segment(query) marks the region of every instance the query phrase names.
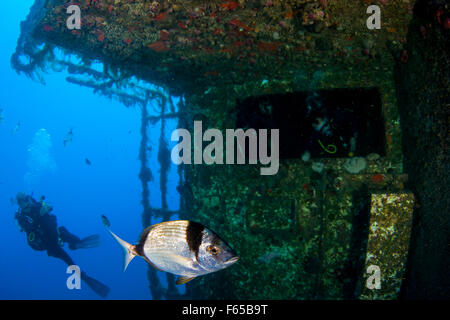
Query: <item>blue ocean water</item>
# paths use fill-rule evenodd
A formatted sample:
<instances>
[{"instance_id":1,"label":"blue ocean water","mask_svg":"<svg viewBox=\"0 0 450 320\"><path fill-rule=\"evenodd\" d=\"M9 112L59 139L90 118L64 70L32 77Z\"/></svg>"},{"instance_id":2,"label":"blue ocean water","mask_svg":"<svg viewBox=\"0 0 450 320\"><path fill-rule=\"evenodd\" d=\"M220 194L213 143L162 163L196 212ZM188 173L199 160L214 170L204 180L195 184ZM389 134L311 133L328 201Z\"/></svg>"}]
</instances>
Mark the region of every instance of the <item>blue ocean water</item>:
<instances>
[{"instance_id":1,"label":"blue ocean water","mask_svg":"<svg viewBox=\"0 0 450 320\"><path fill-rule=\"evenodd\" d=\"M25 233L20 231L14 217L17 205L11 201L19 191L30 193L38 200L43 195L57 217L59 226L64 226L71 232L82 238L94 234L100 234L101 242L100 247L73 251L64 248L84 272L109 286L111 290L108 299L151 299L146 271L148 265L141 259L132 262L124 274L122 270L122 251L101 223L100 215L105 214L111 222L111 229L125 240L134 243L142 230L141 217L141 187L138 178L140 164L138 157L140 138L140 110L94 94L91 89L77 86L65 81L65 72L44 75L46 86L15 72L10 65L10 58L15 49L20 30L20 21L25 19L34 0L3 2L0 11L0 27L2 31L2 48L0 52L0 105L4 119L0 126L0 243L2 255L0 262L0 299L96 299L100 298L82 282L80 290L69 290L66 285L67 278L66 265L61 260L46 256L46 252L35 251L28 246ZM151 183L151 205L157 207L160 202L158 168L156 152L151 152L149 163L155 178ZM177 181L176 168L172 166L169 176L168 197L169 209L174 210L178 209L178 195L175 189ZM157 125L149 131L152 150L157 150L160 129ZM74 129L72 142L64 146L64 141L70 129ZM175 126L174 122L168 124L167 132L168 139ZM158 273L164 283L165 273ZM90 159L91 165L87 165L85 158Z\"/></svg>"}]
</instances>

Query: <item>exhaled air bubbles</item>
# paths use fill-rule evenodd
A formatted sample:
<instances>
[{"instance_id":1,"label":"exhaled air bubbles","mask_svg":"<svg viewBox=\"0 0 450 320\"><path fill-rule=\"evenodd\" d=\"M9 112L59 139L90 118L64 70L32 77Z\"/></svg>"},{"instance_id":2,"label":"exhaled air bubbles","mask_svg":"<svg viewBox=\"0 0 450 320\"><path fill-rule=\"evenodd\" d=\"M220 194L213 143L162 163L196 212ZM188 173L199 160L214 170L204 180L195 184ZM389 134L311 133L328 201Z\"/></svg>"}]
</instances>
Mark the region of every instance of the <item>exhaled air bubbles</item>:
<instances>
[{"instance_id":1,"label":"exhaled air bubbles","mask_svg":"<svg viewBox=\"0 0 450 320\"><path fill-rule=\"evenodd\" d=\"M42 128L37 131L34 136L32 143L28 146L27 153L28 154L27 165L28 169L24 177L25 182L26 186L31 191L41 179L46 175L55 172L57 167L52 155L51 154L51 148L52 144L50 135L46 129Z\"/></svg>"}]
</instances>

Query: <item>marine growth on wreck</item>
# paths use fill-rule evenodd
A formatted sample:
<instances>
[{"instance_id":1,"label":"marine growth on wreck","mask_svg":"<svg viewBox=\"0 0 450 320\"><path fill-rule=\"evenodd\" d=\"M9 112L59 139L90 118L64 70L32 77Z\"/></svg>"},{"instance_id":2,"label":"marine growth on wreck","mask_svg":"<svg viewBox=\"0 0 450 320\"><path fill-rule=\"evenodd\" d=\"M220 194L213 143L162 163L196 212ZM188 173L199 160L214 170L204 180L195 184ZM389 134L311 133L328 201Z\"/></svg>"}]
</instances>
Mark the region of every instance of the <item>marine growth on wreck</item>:
<instances>
[{"instance_id":1,"label":"marine growth on wreck","mask_svg":"<svg viewBox=\"0 0 450 320\"><path fill-rule=\"evenodd\" d=\"M46 72L67 70L69 83L92 88L95 93L120 101L126 107L139 108L141 115L141 141L139 150L142 215L141 220L144 228L159 220L188 219L207 225L226 239L240 256L239 262L231 268L191 281L183 292L175 284L175 277L167 273L167 284L161 283L154 268L148 268L149 290L153 299L394 299L418 296L405 280L409 277L426 286L426 280L417 275L426 256L413 248L424 244L414 223L419 215L432 224L426 204L430 191L418 186L424 179L416 166L431 164L442 180L439 184L448 191L448 170L438 168L449 161L443 150L447 147L449 118L443 107L448 104L448 59L448 6L443 1L387 0L329 0L149 1L85 0L81 1L35 0L27 19L21 25L21 34L10 62L17 71L44 83ZM171 157L165 125L167 119L176 119L178 128L184 128L193 134L195 121L201 121L204 128L280 129L280 167L276 175L261 176L258 165L181 165L177 167L179 178L177 191L180 195L179 211L168 210L167 178ZM426 159L411 149L412 137L421 138L414 128L430 126L429 136L441 132L435 141L436 151ZM418 75L412 84L408 75L423 72L422 66L432 60L436 82L420 83ZM161 207L151 207L149 182L156 176L160 179ZM80 28L69 29L67 7L77 5L81 12ZM433 110L420 90L425 85L442 97ZM373 4L381 10L381 28L369 28L368 19L374 12L367 9ZM158 172L154 172L148 162L150 142L157 143ZM430 113L430 125L423 124L416 111L405 110L414 103ZM374 269L381 271L381 289L371 283ZM148 127L157 124L161 127L159 137L148 136ZM438 204L436 209L444 215L446 204ZM407 95L414 91L417 97L412 101Z\"/></svg>"}]
</instances>

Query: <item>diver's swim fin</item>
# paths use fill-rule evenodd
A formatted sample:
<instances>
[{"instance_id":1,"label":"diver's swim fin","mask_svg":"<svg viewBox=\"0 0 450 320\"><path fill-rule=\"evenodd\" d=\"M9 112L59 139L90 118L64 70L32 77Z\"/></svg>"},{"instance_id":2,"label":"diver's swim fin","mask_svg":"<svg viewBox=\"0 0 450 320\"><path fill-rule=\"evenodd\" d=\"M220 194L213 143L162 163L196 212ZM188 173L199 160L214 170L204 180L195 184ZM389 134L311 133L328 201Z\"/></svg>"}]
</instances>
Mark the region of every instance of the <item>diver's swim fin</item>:
<instances>
[{"instance_id":1,"label":"diver's swim fin","mask_svg":"<svg viewBox=\"0 0 450 320\"><path fill-rule=\"evenodd\" d=\"M81 273L81 279L96 293L103 298L106 298L109 293L110 289L110 288L99 281L93 278L89 277L86 273L82 272Z\"/></svg>"},{"instance_id":2,"label":"diver's swim fin","mask_svg":"<svg viewBox=\"0 0 450 320\"><path fill-rule=\"evenodd\" d=\"M89 248L97 247L100 243L100 238L98 234L96 234L84 238L79 241L74 245L74 249Z\"/></svg>"}]
</instances>

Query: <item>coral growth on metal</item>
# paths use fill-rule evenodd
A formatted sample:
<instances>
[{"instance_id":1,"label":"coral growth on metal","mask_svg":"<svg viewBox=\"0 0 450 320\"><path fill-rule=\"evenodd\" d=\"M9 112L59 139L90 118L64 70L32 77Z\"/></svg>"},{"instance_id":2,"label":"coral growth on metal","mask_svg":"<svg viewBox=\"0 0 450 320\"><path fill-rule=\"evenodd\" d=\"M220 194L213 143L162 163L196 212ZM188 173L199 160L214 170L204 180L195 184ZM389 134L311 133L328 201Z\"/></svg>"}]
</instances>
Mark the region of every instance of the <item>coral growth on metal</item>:
<instances>
[{"instance_id":1,"label":"coral growth on metal","mask_svg":"<svg viewBox=\"0 0 450 320\"><path fill-rule=\"evenodd\" d=\"M353 65L361 68L390 63L391 55L386 49L386 43L390 42L401 49L414 1L393 0L389 1L379 1L378 5L383 6L383 28L374 32L366 27L368 1L340 0L336 1L316 0L241 0L153 1L135 0L131 1L99 0L66 1L56 0L42 1L38 0L30 34L34 39L75 51L86 59L99 59L106 63L119 64L126 61L128 65L122 66L141 78L178 89L182 83L184 90L193 89L199 84L231 80L235 83L244 83L250 78L285 78L293 75L287 71L299 63L319 65ZM81 30L69 30L66 25L67 15L66 8L72 4L80 5L82 17Z\"/></svg>"},{"instance_id":2,"label":"coral growth on metal","mask_svg":"<svg viewBox=\"0 0 450 320\"><path fill-rule=\"evenodd\" d=\"M66 70L71 74L68 80L119 100L125 104L142 106L141 178L144 203L143 225L148 225L150 215L169 216L166 208L155 209L145 205L145 189L151 176L146 166L147 126L151 120L163 120L165 116L175 116L169 95L183 95L187 104L178 110L183 127L189 128L195 115L201 114L211 128L233 128L235 101L249 96L326 88L379 87L385 121L386 157L371 153L363 159L329 159L299 160L282 163L278 174L263 181L250 166L193 166L185 169L186 183L179 186L184 211L192 219L207 224L230 241L243 258L235 267L192 282L188 287L190 296L214 299L220 298L327 299L360 297L356 281L360 278L366 252L361 246L369 241L368 253L375 252L391 239L381 241L373 234L367 235L370 201L365 198L373 193L386 192L374 199L396 199L382 207L373 199L370 223L386 224L388 232L393 225L398 243L390 250L399 258L391 261L384 254L376 262L390 267L394 291L383 291L383 297L395 297L403 269L404 253L412 200L403 190L408 177L403 174L400 125L392 71L395 57L401 58L414 0L376 1L384 10L381 30L368 30L366 26L368 0L238 0L173 0L155 1L133 0L84 0L80 1L36 0L28 18L21 26L21 35L12 62L16 70L41 79L41 69ZM79 4L82 15L81 30L69 30L66 25L67 7L72 4ZM163 291L156 285L151 286L153 296L180 297L173 286L173 279L168 279L169 287ZM147 101L157 99L161 108L161 117L150 119L146 111ZM74 54L78 59L61 58L57 51ZM149 271L150 284L156 283L156 273ZM158 93L148 83L159 85L163 90ZM102 62L102 69L94 68L97 61Z\"/></svg>"}]
</instances>

